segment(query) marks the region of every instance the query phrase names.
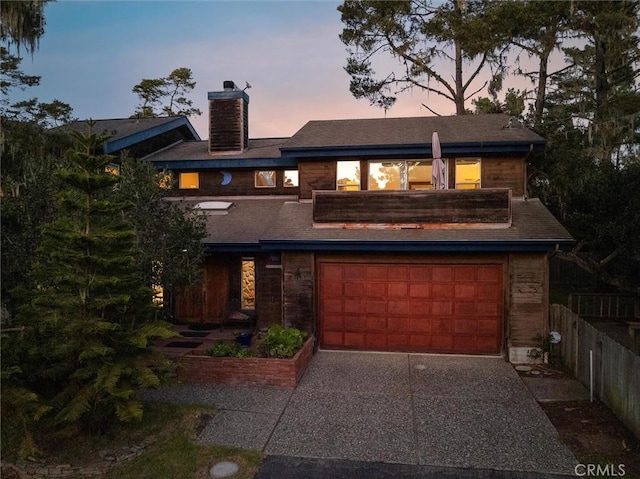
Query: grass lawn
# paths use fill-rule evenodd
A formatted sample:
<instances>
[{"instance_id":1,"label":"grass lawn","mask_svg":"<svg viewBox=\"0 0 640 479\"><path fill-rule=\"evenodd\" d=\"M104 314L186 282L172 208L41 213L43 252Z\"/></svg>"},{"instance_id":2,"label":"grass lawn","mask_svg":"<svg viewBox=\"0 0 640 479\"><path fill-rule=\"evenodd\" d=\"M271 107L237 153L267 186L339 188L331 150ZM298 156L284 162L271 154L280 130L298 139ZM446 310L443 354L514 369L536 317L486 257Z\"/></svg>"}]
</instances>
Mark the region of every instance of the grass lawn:
<instances>
[{"instance_id":1,"label":"grass lawn","mask_svg":"<svg viewBox=\"0 0 640 479\"><path fill-rule=\"evenodd\" d=\"M150 437L156 439L140 456L110 469L106 477L110 479L202 479L209 478L209 469L216 463L222 461L232 461L238 464L240 469L233 479L251 479L262 462L262 454L258 452L224 447L200 445L196 443L196 436L206 420L215 415L215 410L206 406L185 406L163 403L146 403L144 419L136 424L116 425L106 434L85 435L63 438L42 432L33 436L40 451L37 462L51 465L60 464L69 464L73 466L92 466L98 463L103 463L99 453L105 450L117 450L122 447L135 445ZM16 424L12 424L11 417L3 417L2 438L3 461L12 462L17 460Z\"/></svg>"}]
</instances>

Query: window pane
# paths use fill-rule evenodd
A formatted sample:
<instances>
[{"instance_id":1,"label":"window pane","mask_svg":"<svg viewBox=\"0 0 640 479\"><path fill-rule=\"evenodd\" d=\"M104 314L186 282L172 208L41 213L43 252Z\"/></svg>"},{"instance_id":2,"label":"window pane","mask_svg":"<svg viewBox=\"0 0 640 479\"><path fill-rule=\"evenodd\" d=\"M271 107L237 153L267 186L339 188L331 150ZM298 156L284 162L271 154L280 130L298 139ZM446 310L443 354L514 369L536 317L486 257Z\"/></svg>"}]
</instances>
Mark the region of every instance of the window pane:
<instances>
[{"instance_id":1,"label":"window pane","mask_svg":"<svg viewBox=\"0 0 640 479\"><path fill-rule=\"evenodd\" d=\"M179 178L179 189L199 189L199 175L196 171L192 173L180 173Z\"/></svg>"},{"instance_id":2,"label":"window pane","mask_svg":"<svg viewBox=\"0 0 640 479\"><path fill-rule=\"evenodd\" d=\"M242 264L241 279L242 283L241 288L242 288L241 297L241 309L247 309L251 310L255 309L255 262L254 258L242 258Z\"/></svg>"},{"instance_id":3,"label":"window pane","mask_svg":"<svg viewBox=\"0 0 640 479\"><path fill-rule=\"evenodd\" d=\"M403 189L402 186L406 181L404 177L406 166L405 162L369 162L369 190L398 190Z\"/></svg>"},{"instance_id":4,"label":"window pane","mask_svg":"<svg viewBox=\"0 0 640 479\"><path fill-rule=\"evenodd\" d=\"M337 161L337 189L340 190L351 191L360 189L360 165L359 161Z\"/></svg>"},{"instance_id":5,"label":"window pane","mask_svg":"<svg viewBox=\"0 0 640 479\"><path fill-rule=\"evenodd\" d=\"M476 189L480 188L480 159L456 159L455 175L456 189Z\"/></svg>"},{"instance_id":6,"label":"window pane","mask_svg":"<svg viewBox=\"0 0 640 479\"><path fill-rule=\"evenodd\" d=\"M433 189L432 180L432 165L431 161L417 161L415 162L408 162L407 172L408 176L408 189Z\"/></svg>"},{"instance_id":7,"label":"window pane","mask_svg":"<svg viewBox=\"0 0 640 479\"><path fill-rule=\"evenodd\" d=\"M170 172L160 172L156 177L158 180L159 186L163 189L171 189L173 181L173 178Z\"/></svg>"},{"instance_id":8,"label":"window pane","mask_svg":"<svg viewBox=\"0 0 640 479\"><path fill-rule=\"evenodd\" d=\"M255 171L255 187L276 187L276 172L272 170L267 171Z\"/></svg>"},{"instance_id":9,"label":"window pane","mask_svg":"<svg viewBox=\"0 0 640 479\"><path fill-rule=\"evenodd\" d=\"M296 170L285 170L284 175L284 186L287 187L295 187L299 186L299 180L298 171Z\"/></svg>"},{"instance_id":10,"label":"window pane","mask_svg":"<svg viewBox=\"0 0 640 479\"><path fill-rule=\"evenodd\" d=\"M120 172L120 166L117 164L111 163L105 166L105 172L113 174L115 176L119 176Z\"/></svg>"}]
</instances>

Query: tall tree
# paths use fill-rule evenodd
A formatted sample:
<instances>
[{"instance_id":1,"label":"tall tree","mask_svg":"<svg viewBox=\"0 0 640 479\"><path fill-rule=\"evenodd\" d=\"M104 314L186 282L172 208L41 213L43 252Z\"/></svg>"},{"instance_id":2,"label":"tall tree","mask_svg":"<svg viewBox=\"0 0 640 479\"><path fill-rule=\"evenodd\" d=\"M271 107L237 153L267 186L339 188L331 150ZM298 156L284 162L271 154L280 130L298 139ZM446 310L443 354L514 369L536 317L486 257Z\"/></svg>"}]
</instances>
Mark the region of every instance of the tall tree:
<instances>
[{"instance_id":1,"label":"tall tree","mask_svg":"<svg viewBox=\"0 0 640 479\"><path fill-rule=\"evenodd\" d=\"M371 103L386 109L392 106L398 92L414 87L447 99L454 103L457 115L466 113L465 101L488 85L498 89L504 72L500 56L496 54L507 38L494 26L498 24L494 5L480 0L453 0L443 3L430 0L406 0L390 2L370 0L346 0L339 8L345 26L340 38L350 49L346 69L351 77L350 91L357 98L367 98ZM386 53L398 60L400 70L387 73L381 78L376 78L373 63L376 55ZM455 71L453 81L449 80L444 69L440 64L442 60L453 63ZM487 66L491 66L494 72L491 81L479 81L479 75ZM470 66L470 71L465 74L465 64Z\"/></svg>"},{"instance_id":2,"label":"tall tree","mask_svg":"<svg viewBox=\"0 0 640 479\"><path fill-rule=\"evenodd\" d=\"M73 134L79 146L69 154L69 167L58 170L57 174L64 186L57 198L55 219L45 226L35 269L38 286L31 301L22 309L17 323L25 328L23 336L16 337L15 349L25 351L20 365L26 384L52 407L55 413L55 423L67 429L103 427L115 418L124 421L138 419L142 414L142 406L136 395L136 389L160 385L163 358L151 350L151 340L173 336L169 325L157 320L150 289L142 281L136 258L138 251L135 230L123 214L131 206L115 198L114 187L120 180L104 169L114 159L110 156L95 154L106 139L91 132L86 136Z\"/></svg>"},{"instance_id":3,"label":"tall tree","mask_svg":"<svg viewBox=\"0 0 640 479\"><path fill-rule=\"evenodd\" d=\"M28 53L33 53L38 47L40 37L43 35L45 22L44 17L44 6L52 0L21 0L19 1L5 1L0 9L0 40L16 45L18 50L22 47L26 49Z\"/></svg>"},{"instance_id":4,"label":"tall tree","mask_svg":"<svg viewBox=\"0 0 640 479\"><path fill-rule=\"evenodd\" d=\"M116 195L134 206L126 212L137 233L137 239L140 251L137 256L143 282L158 292L163 292L165 302L169 301L176 287L190 285L201 280L201 264L204 254L204 250L201 241L206 235L206 217L203 213L176 202L168 201L164 198L172 194L174 184L171 177L167 172L157 170L147 162L126 158L122 162L119 187Z\"/></svg>"},{"instance_id":5,"label":"tall tree","mask_svg":"<svg viewBox=\"0 0 640 479\"><path fill-rule=\"evenodd\" d=\"M501 2L497 5L501 12L498 16L500 23L500 27L510 38L509 45L518 50L515 57L517 66L514 73L528 77L535 85L535 92L533 110L531 121L533 125L538 125L542 121L546 98L547 88L551 78L558 72L549 72L549 67L551 55L559 50L564 39L570 34L569 23L573 2L569 0L538 0L527 2L513 1ZM522 51L529 58L537 59L537 70L533 71L522 70L520 58Z\"/></svg>"},{"instance_id":6,"label":"tall tree","mask_svg":"<svg viewBox=\"0 0 640 479\"><path fill-rule=\"evenodd\" d=\"M587 156L601 162L624 162L626 156L634 157L634 148L638 143L640 112L640 94L637 83L640 72L640 41L637 33L640 27L639 9L640 5L638 1L623 0L603 2L574 2L574 12L571 18L571 26L584 45L565 47L564 51L571 65L559 78L550 100L551 106L557 110L561 109L573 118L574 122L584 127L588 135Z\"/></svg>"},{"instance_id":7,"label":"tall tree","mask_svg":"<svg viewBox=\"0 0 640 479\"><path fill-rule=\"evenodd\" d=\"M188 68L182 67L174 70L166 77L155 79L144 79L138 84L134 86L132 90L139 98L140 102L133 116L138 117L177 116L182 115L186 116L201 115L201 111L193 106L193 101L185 97L195 88L196 84L192 77L192 71Z\"/></svg>"}]
</instances>

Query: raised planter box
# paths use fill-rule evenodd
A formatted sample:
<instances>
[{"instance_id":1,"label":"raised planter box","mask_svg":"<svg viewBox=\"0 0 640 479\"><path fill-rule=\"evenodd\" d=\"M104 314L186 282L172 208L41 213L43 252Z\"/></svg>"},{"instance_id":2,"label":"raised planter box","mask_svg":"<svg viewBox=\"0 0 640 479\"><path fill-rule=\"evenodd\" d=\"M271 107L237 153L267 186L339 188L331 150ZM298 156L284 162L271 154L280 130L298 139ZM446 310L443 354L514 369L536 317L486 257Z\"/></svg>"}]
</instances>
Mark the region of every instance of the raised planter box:
<instances>
[{"instance_id":1,"label":"raised planter box","mask_svg":"<svg viewBox=\"0 0 640 479\"><path fill-rule=\"evenodd\" d=\"M180 378L186 382L199 383L211 383L231 385L287 387L295 387L302 377L313 355L314 345L314 338L310 337L294 357L289 359L212 357L204 355L189 354L175 359L179 366L178 373Z\"/></svg>"}]
</instances>

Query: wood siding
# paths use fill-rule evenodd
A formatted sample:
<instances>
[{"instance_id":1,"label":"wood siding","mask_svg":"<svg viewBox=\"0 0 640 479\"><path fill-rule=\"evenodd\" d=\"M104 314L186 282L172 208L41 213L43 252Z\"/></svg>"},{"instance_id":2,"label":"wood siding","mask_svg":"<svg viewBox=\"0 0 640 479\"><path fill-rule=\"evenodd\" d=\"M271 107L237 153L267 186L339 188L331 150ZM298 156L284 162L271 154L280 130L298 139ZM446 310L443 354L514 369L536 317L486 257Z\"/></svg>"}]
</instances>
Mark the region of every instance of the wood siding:
<instances>
[{"instance_id":1,"label":"wood siding","mask_svg":"<svg viewBox=\"0 0 640 479\"><path fill-rule=\"evenodd\" d=\"M534 339L537 335L543 336L547 322L548 310L548 282L547 259L545 253L533 253L529 254L510 254L509 265L509 326L508 333L510 347L523 347L535 345L540 342Z\"/></svg>"},{"instance_id":2,"label":"wood siding","mask_svg":"<svg viewBox=\"0 0 640 479\"><path fill-rule=\"evenodd\" d=\"M255 187L255 169L243 169L241 170L203 170L199 171L199 180L200 184L198 189L179 189L175 190L176 194L183 196L245 196L268 195L298 195L299 187L284 187L284 170L276 170L276 187ZM222 171L227 171L232 174L231 182L227 185L221 185L223 177ZM176 179L181 171L174 171Z\"/></svg>"},{"instance_id":3,"label":"wood siding","mask_svg":"<svg viewBox=\"0 0 640 479\"><path fill-rule=\"evenodd\" d=\"M209 101L209 122L210 126L209 137L209 152L236 151L241 151L247 147L248 141L248 105L242 98L237 99L214 99Z\"/></svg>"},{"instance_id":4,"label":"wood siding","mask_svg":"<svg viewBox=\"0 0 640 479\"><path fill-rule=\"evenodd\" d=\"M282 252L283 276L283 322L285 327L294 327L311 333L315 331L314 298L314 254L310 252Z\"/></svg>"},{"instance_id":5,"label":"wood siding","mask_svg":"<svg viewBox=\"0 0 640 479\"><path fill-rule=\"evenodd\" d=\"M336 190L336 177L337 165L336 161L301 161L299 164L299 191L300 199L312 199L312 191L317 190Z\"/></svg>"},{"instance_id":6,"label":"wood siding","mask_svg":"<svg viewBox=\"0 0 640 479\"><path fill-rule=\"evenodd\" d=\"M262 254L256 256L255 268L256 288L256 326L259 328L265 328L282 322L282 269L280 265L280 258L271 258L270 255Z\"/></svg>"},{"instance_id":7,"label":"wood siding","mask_svg":"<svg viewBox=\"0 0 640 479\"><path fill-rule=\"evenodd\" d=\"M509 223L511 218L510 211L510 190L449 190L447 191L357 191L317 191L313 193L313 218L316 223L435 223L441 224L454 223Z\"/></svg>"},{"instance_id":8,"label":"wood siding","mask_svg":"<svg viewBox=\"0 0 640 479\"><path fill-rule=\"evenodd\" d=\"M481 163L481 188L504 188L511 189L514 196L524 196L525 170L525 163L523 158L482 158Z\"/></svg>"}]
</instances>

